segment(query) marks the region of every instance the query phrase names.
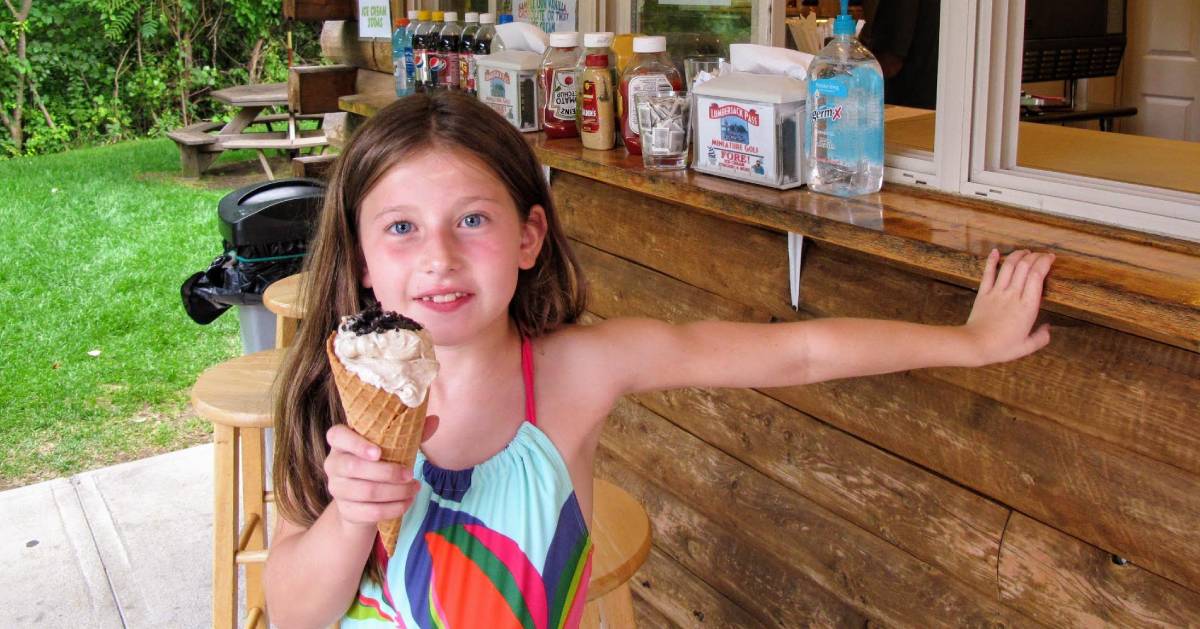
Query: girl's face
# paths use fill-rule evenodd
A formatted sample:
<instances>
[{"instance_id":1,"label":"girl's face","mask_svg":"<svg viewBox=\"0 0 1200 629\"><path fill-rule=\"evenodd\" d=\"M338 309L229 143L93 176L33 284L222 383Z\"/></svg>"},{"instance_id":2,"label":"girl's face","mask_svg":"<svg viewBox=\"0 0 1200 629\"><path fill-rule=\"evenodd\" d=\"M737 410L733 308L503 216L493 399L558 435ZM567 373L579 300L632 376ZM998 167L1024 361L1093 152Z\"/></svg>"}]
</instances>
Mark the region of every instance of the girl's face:
<instances>
[{"instance_id":1,"label":"girl's face","mask_svg":"<svg viewBox=\"0 0 1200 629\"><path fill-rule=\"evenodd\" d=\"M454 149L434 148L392 167L361 201L358 237L365 263L362 285L372 290L384 309L402 313L427 327L437 345L457 345L484 331L508 328L508 307L516 289L518 270L533 268L547 230L543 207L534 206L523 223L505 186L479 158Z\"/></svg>"}]
</instances>

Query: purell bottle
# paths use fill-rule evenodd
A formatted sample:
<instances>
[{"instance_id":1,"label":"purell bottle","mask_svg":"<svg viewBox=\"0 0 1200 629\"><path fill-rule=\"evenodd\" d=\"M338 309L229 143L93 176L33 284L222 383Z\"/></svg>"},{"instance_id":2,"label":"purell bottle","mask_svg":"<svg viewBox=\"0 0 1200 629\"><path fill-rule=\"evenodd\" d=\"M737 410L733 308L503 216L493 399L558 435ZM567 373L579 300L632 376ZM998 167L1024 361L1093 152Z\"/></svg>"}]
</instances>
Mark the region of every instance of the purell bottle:
<instances>
[{"instance_id":1,"label":"purell bottle","mask_svg":"<svg viewBox=\"0 0 1200 629\"><path fill-rule=\"evenodd\" d=\"M835 19L833 39L818 54L809 66L806 117L805 149L808 165L807 184L811 190L841 196L851 196L876 192L881 189L884 169L884 130L883 126L884 82L880 66L871 53L855 38L855 22L848 13L848 0L841 0L841 14Z\"/></svg>"}]
</instances>

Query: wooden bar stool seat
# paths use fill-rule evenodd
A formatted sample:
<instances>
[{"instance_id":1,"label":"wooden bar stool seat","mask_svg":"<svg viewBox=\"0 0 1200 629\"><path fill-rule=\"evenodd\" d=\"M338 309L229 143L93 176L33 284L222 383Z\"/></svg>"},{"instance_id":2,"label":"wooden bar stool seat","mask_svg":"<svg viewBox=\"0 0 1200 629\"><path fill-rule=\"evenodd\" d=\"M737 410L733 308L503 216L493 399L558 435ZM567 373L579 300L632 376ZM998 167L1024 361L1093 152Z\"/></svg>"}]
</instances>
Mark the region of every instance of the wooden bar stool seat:
<instances>
[{"instance_id":1,"label":"wooden bar stool seat","mask_svg":"<svg viewBox=\"0 0 1200 629\"><path fill-rule=\"evenodd\" d=\"M237 585L238 565L246 565L246 610L245 627L268 627L262 579L267 554L266 505L274 499L266 490L264 456L263 431L272 426L272 406L271 389L284 352L276 349L238 357L211 367L201 374L192 390L192 404L197 414L213 423L214 439L213 612L213 627L232 629L237 626Z\"/></svg>"},{"instance_id":2,"label":"wooden bar stool seat","mask_svg":"<svg viewBox=\"0 0 1200 629\"><path fill-rule=\"evenodd\" d=\"M263 305L277 317L276 330L276 347L281 348L291 344L297 331L299 322L303 317L300 291L304 274L298 273L282 279L268 286L263 295Z\"/></svg>"},{"instance_id":3,"label":"wooden bar stool seat","mask_svg":"<svg viewBox=\"0 0 1200 629\"><path fill-rule=\"evenodd\" d=\"M596 477L594 484L592 539L593 547L592 569L588 593L588 600L580 627L588 629L603 627L625 628L635 626L632 596L628 582L645 561L651 549L651 528L649 518L640 503L625 491L605 480Z\"/></svg>"}]
</instances>

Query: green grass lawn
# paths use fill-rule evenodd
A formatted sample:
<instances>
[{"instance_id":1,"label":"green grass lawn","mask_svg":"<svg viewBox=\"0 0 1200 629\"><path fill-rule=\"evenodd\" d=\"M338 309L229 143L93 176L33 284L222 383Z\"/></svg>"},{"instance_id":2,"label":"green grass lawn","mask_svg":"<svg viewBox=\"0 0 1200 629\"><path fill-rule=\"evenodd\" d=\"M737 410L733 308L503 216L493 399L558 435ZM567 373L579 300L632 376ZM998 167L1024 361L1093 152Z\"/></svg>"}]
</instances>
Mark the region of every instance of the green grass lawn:
<instances>
[{"instance_id":1,"label":"green grass lawn","mask_svg":"<svg viewBox=\"0 0 1200 629\"><path fill-rule=\"evenodd\" d=\"M182 310L179 289L187 275L205 268L220 251L215 205L227 190L210 190L177 182L179 155L172 141L164 139L130 142L39 157L0 161L0 488L11 487L208 441L211 428L188 411L187 394L198 373L208 366L241 352L235 312L228 312L210 326L195 325Z\"/></svg>"}]
</instances>

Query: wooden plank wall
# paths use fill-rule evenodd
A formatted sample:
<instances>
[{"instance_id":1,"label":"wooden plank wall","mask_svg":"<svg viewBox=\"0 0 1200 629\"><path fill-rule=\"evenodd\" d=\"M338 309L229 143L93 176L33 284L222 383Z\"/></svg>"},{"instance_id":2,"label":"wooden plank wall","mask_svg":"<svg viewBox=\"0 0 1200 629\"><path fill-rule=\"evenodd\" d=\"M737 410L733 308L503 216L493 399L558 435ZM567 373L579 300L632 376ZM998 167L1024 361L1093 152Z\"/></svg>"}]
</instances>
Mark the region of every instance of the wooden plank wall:
<instances>
[{"instance_id":1,"label":"wooden plank wall","mask_svg":"<svg viewBox=\"0 0 1200 629\"><path fill-rule=\"evenodd\" d=\"M1042 313L1055 326L1051 346L1020 361L978 369L936 369L773 390L682 390L634 396L618 404L603 435L596 472L630 491L644 503L654 525L654 550L633 584L642 626L983 626L1195 626L1200 618L1200 355L1067 317ZM786 235L734 222L557 170L551 179L559 212L590 282L590 317L648 316L675 322L717 318L768 323L831 316L890 318L941 324L963 322L975 293L905 271L845 249L810 241L806 246L799 313L788 305Z\"/></svg>"}]
</instances>

